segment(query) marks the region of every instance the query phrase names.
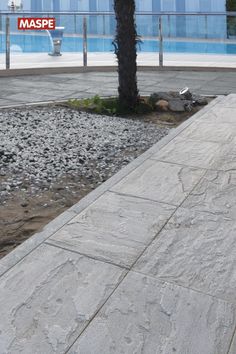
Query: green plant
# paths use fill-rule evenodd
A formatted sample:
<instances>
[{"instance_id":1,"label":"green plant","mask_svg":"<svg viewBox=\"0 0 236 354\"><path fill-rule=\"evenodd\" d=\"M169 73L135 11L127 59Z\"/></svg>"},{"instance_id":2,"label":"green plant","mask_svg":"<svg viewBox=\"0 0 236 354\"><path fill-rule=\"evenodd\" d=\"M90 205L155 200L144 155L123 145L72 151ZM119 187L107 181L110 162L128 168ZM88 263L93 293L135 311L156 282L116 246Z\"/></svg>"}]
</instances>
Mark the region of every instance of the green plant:
<instances>
[{"instance_id":1,"label":"green plant","mask_svg":"<svg viewBox=\"0 0 236 354\"><path fill-rule=\"evenodd\" d=\"M97 113L98 114L103 114L114 115L119 113L119 108L118 99L116 98L111 98L103 99L98 95L93 96L95 97L84 99L77 99L69 100L68 103L69 106L76 109L85 110Z\"/></svg>"},{"instance_id":2,"label":"green plant","mask_svg":"<svg viewBox=\"0 0 236 354\"><path fill-rule=\"evenodd\" d=\"M98 95L93 96L95 97L84 99L73 99L68 101L68 106L75 109L88 111L93 112L98 114L115 115L140 114L144 114L149 113L155 110L156 97L154 96L157 94L153 94L146 98L138 97L136 105L132 108L128 107L124 107L120 102L119 97L109 98L102 98Z\"/></svg>"}]
</instances>

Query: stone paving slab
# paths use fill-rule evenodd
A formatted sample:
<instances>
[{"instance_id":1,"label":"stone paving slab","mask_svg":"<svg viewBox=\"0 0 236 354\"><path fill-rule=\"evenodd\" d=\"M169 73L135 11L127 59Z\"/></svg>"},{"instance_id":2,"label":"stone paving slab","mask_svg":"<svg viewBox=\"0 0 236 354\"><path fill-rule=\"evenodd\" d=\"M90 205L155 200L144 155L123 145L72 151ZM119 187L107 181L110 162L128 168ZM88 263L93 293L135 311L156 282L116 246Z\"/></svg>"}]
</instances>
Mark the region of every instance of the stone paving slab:
<instances>
[{"instance_id":1,"label":"stone paving slab","mask_svg":"<svg viewBox=\"0 0 236 354\"><path fill-rule=\"evenodd\" d=\"M226 107L235 108L236 104L236 96L232 94L230 95L228 95L224 101L224 106Z\"/></svg>"},{"instance_id":2,"label":"stone paving slab","mask_svg":"<svg viewBox=\"0 0 236 354\"><path fill-rule=\"evenodd\" d=\"M116 192L135 196L160 202L172 204L177 206L181 204L186 197L198 182L204 173L204 170L163 162L151 160L146 161L139 167L115 186L111 189Z\"/></svg>"},{"instance_id":3,"label":"stone paving slab","mask_svg":"<svg viewBox=\"0 0 236 354\"><path fill-rule=\"evenodd\" d=\"M131 272L113 294L103 308L70 350L68 354L131 354L135 353L152 354L169 354L173 353L184 354L216 354L227 353L235 326L235 309L231 304L203 294L171 284L158 281L149 277Z\"/></svg>"},{"instance_id":4,"label":"stone paving slab","mask_svg":"<svg viewBox=\"0 0 236 354\"><path fill-rule=\"evenodd\" d=\"M202 116L201 120L203 120L210 123L216 123L214 124L222 123L226 123L231 125L232 128L234 124L235 126L236 124L236 108L222 107L220 107L216 106L218 107L213 107L210 112L208 112Z\"/></svg>"},{"instance_id":5,"label":"stone paving slab","mask_svg":"<svg viewBox=\"0 0 236 354\"><path fill-rule=\"evenodd\" d=\"M147 274L191 288L236 303L235 291L236 287L236 244L235 240L236 234L236 221L210 212L197 212L182 208L179 208L163 230L146 251L136 264L135 269L145 274Z\"/></svg>"},{"instance_id":6,"label":"stone paving slab","mask_svg":"<svg viewBox=\"0 0 236 354\"><path fill-rule=\"evenodd\" d=\"M235 332L233 340L231 344L230 350L229 353L226 354L235 354L236 352L236 332Z\"/></svg>"},{"instance_id":7,"label":"stone paving slab","mask_svg":"<svg viewBox=\"0 0 236 354\"><path fill-rule=\"evenodd\" d=\"M151 157L159 161L164 161L170 163L174 163L181 164L186 166L190 166L203 169L210 169L213 165L217 164L219 157L222 151L222 146L220 143L205 141L200 142L196 140L190 139L185 139L181 137L177 137L173 140L157 153Z\"/></svg>"},{"instance_id":8,"label":"stone paving slab","mask_svg":"<svg viewBox=\"0 0 236 354\"><path fill-rule=\"evenodd\" d=\"M0 265L0 276L6 272L7 268L8 267L6 267L1 264Z\"/></svg>"},{"instance_id":9,"label":"stone paving slab","mask_svg":"<svg viewBox=\"0 0 236 354\"><path fill-rule=\"evenodd\" d=\"M42 245L24 259L20 263L1 278L0 289L1 316L0 323L0 354L17 354L21 353L28 354L65 353L109 296L123 277L124 273L120 268L100 262L51 246Z\"/></svg>"},{"instance_id":10,"label":"stone paving slab","mask_svg":"<svg viewBox=\"0 0 236 354\"><path fill-rule=\"evenodd\" d=\"M236 135L236 125L229 123L217 122L217 126L215 122L210 122L201 120L194 123L189 127L182 132L181 138L185 139L196 140L205 142L228 143L232 142Z\"/></svg>"},{"instance_id":11,"label":"stone paving slab","mask_svg":"<svg viewBox=\"0 0 236 354\"><path fill-rule=\"evenodd\" d=\"M223 145L221 151L221 152L216 160L215 160L213 166L212 164L213 169L218 170L218 171L221 170L225 171L236 170L236 136L232 141L231 143Z\"/></svg>"},{"instance_id":12,"label":"stone paving slab","mask_svg":"<svg viewBox=\"0 0 236 354\"><path fill-rule=\"evenodd\" d=\"M194 190L190 194L186 200L184 201L183 206L191 210L210 213L214 213L216 215L221 215L229 219L236 220L236 170L226 171L227 172L221 171L208 171L200 182Z\"/></svg>"},{"instance_id":13,"label":"stone paving slab","mask_svg":"<svg viewBox=\"0 0 236 354\"><path fill-rule=\"evenodd\" d=\"M56 245L102 260L126 267L130 267L146 247L155 237L173 213L176 208L172 206L155 202L148 200L115 194L116 193L107 192L81 213L70 221L67 225L48 239L47 243Z\"/></svg>"}]
</instances>

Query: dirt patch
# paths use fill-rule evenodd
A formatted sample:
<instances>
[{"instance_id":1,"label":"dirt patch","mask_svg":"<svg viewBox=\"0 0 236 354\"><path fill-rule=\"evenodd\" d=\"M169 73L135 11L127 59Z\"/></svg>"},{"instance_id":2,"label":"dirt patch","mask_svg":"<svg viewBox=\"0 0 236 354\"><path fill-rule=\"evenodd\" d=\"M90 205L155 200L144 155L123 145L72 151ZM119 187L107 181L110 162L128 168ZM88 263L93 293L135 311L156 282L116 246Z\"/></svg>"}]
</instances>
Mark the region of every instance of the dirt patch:
<instances>
[{"instance_id":1,"label":"dirt patch","mask_svg":"<svg viewBox=\"0 0 236 354\"><path fill-rule=\"evenodd\" d=\"M14 191L9 199L4 202L4 204L0 205L0 258L7 254L17 246L34 234L39 231L52 220L81 199L87 194L94 189L97 185L90 181L81 178L77 181L66 178L67 180L63 179L54 185L50 190L40 191L36 194L25 193L21 191ZM65 188L65 184L68 188Z\"/></svg>"}]
</instances>

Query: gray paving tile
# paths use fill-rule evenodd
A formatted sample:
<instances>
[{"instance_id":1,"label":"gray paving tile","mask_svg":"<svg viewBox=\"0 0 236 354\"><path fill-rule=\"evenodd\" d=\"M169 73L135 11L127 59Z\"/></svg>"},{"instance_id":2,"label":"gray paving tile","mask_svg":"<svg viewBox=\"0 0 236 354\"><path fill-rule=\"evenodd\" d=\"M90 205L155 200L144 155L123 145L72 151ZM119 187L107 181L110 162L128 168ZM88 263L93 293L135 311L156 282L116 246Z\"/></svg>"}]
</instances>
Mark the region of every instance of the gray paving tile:
<instances>
[{"instance_id":1,"label":"gray paving tile","mask_svg":"<svg viewBox=\"0 0 236 354\"><path fill-rule=\"evenodd\" d=\"M227 354L235 354L236 352L236 332L235 332L232 343L231 344L230 348L229 353L227 351Z\"/></svg>"},{"instance_id":2,"label":"gray paving tile","mask_svg":"<svg viewBox=\"0 0 236 354\"><path fill-rule=\"evenodd\" d=\"M231 125L236 125L236 108L230 108L224 107L217 105L217 107L214 107L200 118L200 119L210 123L220 124L218 123L227 123ZM213 127L216 128L217 128L217 126Z\"/></svg>"},{"instance_id":3,"label":"gray paving tile","mask_svg":"<svg viewBox=\"0 0 236 354\"><path fill-rule=\"evenodd\" d=\"M168 162L173 163L183 164L189 166L194 166L194 167L210 169L217 160L220 153L221 153L222 147L220 143L199 141L188 139L184 139L177 137L164 147L156 154L152 158L159 160Z\"/></svg>"},{"instance_id":4,"label":"gray paving tile","mask_svg":"<svg viewBox=\"0 0 236 354\"><path fill-rule=\"evenodd\" d=\"M0 289L1 318L0 325L0 353L11 354L23 353L28 354L37 354L64 353L78 336L98 309L102 306L122 277L122 271L117 267L100 262L54 247L45 245L39 247L5 275L1 278Z\"/></svg>"},{"instance_id":5,"label":"gray paving tile","mask_svg":"<svg viewBox=\"0 0 236 354\"><path fill-rule=\"evenodd\" d=\"M191 78L191 84L189 78L185 79L180 76L179 77L169 78L168 81L167 81L163 84L168 86L166 87L172 87L170 86L177 87L178 89L178 91L187 86L189 86L192 88L189 90L193 92L193 90L199 88L205 84L207 80L203 79L193 80Z\"/></svg>"},{"instance_id":6,"label":"gray paving tile","mask_svg":"<svg viewBox=\"0 0 236 354\"><path fill-rule=\"evenodd\" d=\"M27 92L28 93L17 92L19 93L13 93L11 96L10 95L12 103L14 101L17 103L21 102L22 103L36 102L48 100L52 99L54 97L54 93L50 93L50 95L42 94L43 90L40 90L41 93L39 94Z\"/></svg>"},{"instance_id":7,"label":"gray paving tile","mask_svg":"<svg viewBox=\"0 0 236 354\"><path fill-rule=\"evenodd\" d=\"M170 217L174 211L175 207L147 200L131 197L118 195L114 193L107 192L81 213L70 221L66 226L52 236L47 242L84 254L123 266L130 267L145 248L145 245L149 244Z\"/></svg>"},{"instance_id":8,"label":"gray paving tile","mask_svg":"<svg viewBox=\"0 0 236 354\"><path fill-rule=\"evenodd\" d=\"M17 103L17 102L12 101L7 99L1 99L0 97L0 106L3 106L1 107L6 106L13 105Z\"/></svg>"},{"instance_id":9,"label":"gray paving tile","mask_svg":"<svg viewBox=\"0 0 236 354\"><path fill-rule=\"evenodd\" d=\"M230 107L235 108L236 106L236 96L235 94L231 94L227 96L224 100L224 107L228 108Z\"/></svg>"},{"instance_id":10,"label":"gray paving tile","mask_svg":"<svg viewBox=\"0 0 236 354\"><path fill-rule=\"evenodd\" d=\"M7 268L0 264L0 277L7 269Z\"/></svg>"},{"instance_id":11,"label":"gray paving tile","mask_svg":"<svg viewBox=\"0 0 236 354\"><path fill-rule=\"evenodd\" d=\"M151 160L147 160L139 167L115 186L112 189L113 191L149 199L165 203L169 203L174 205L178 205L183 201L200 179L204 173L204 170L167 163Z\"/></svg>"},{"instance_id":12,"label":"gray paving tile","mask_svg":"<svg viewBox=\"0 0 236 354\"><path fill-rule=\"evenodd\" d=\"M236 138L234 138L231 143L223 145L221 151L216 158L213 165L212 164L213 169L226 171L235 170L236 170Z\"/></svg>"},{"instance_id":13,"label":"gray paving tile","mask_svg":"<svg viewBox=\"0 0 236 354\"><path fill-rule=\"evenodd\" d=\"M231 142L236 136L236 126L229 123L223 123L217 122L217 126L215 122L209 122L202 119L197 121L192 124L186 129L181 133L181 139L190 139L195 140L212 142L227 143Z\"/></svg>"},{"instance_id":14,"label":"gray paving tile","mask_svg":"<svg viewBox=\"0 0 236 354\"><path fill-rule=\"evenodd\" d=\"M217 79L219 77L219 73L215 72L208 72L194 71L190 72L192 71L184 72L186 71L180 71L179 73L178 71L177 78L179 78L185 80L197 80L209 81ZM189 84L190 88L191 87L192 81Z\"/></svg>"},{"instance_id":15,"label":"gray paving tile","mask_svg":"<svg viewBox=\"0 0 236 354\"><path fill-rule=\"evenodd\" d=\"M171 284L164 283L148 277L130 272L99 313L69 351L69 354L132 354L136 353L149 354L159 353L166 354L174 353L183 354L225 354L229 346L235 323L235 309L233 305L209 296Z\"/></svg>"},{"instance_id":16,"label":"gray paving tile","mask_svg":"<svg viewBox=\"0 0 236 354\"><path fill-rule=\"evenodd\" d=\"M100 88L99 93L100 97L101 96L107 97L117 95L117 89L106 89ZM88 93L92 94L92 96L94 96L98 94L98 91L93 88L90 89L92 90L87 90L87 91L86 95Z\"/></svg>"},{"instance_id":17,"label":"gray paving tile","mask_svg":"<svg viewBox=\"0 0 236 354\"><path fill-rule=\"evenodd\" d=\"M230 87L235 89L236 87L236 77L235 75L231 77L227 77L227 79L224 77L217 77L215 80L211 81L211 85L215 85L217 87Z\"/></svg>"},{"instance_id":18,"label":"gray paving tile","mask_svg":"<svg viewBox=\"0 0 236 354\"><path fill-rule=\"evenodd\" d=\"M145 81L146 79L148 82L149 78L158 80L161 79L166 79L173 78L177 76L178 72L172 71L167 71L163 72L157 71L153 71L149 70L151 71L144 71L146 72L138 71L138 72L137 76Z\"/></svg>"},{"instance_id":19,"label":"gray paving tile","mask_svg":"<svg viewBox=\"0 0 236 354\"><path fill-rule=\"evenodd\" d=\"M226 217L231 219L236 220L236 170L226 172L208 171L201 181L188 197L183 204L182 206L192 210L199 211L205 211L209 213L214 213L217 215L222 215Z\"/></svg>"},{"instance_id":20,"label":"gray paving tile","mask_svg":"<svg viewBox=\"0 0 236 354\"><path fill-rule=\"evenodd\" d=\"M200 88L195 90L194 92L195 94L206 95L226 95L232 92L234 92L228 88L229 89L227 89L220 87L216 88L211 86L210 83L206 82L205 85L201 86Z\"/></svg>"},{"instance_id":21,"label":"gray paving tile","mask_svg":"<svg viewBox=\"0 0 236 354\"><path fill-rule=\"evenodd\" d=\"M202 291L202 292L235 302L236 282L236 258L235 260L236 248L235 238L236 230L236 222L213 213L189 211L188 209L180 208L168 223L158 237L149 247L136 264L135 269L147 274L176 283L183 286Z\"/></svg>"}]
</instances>

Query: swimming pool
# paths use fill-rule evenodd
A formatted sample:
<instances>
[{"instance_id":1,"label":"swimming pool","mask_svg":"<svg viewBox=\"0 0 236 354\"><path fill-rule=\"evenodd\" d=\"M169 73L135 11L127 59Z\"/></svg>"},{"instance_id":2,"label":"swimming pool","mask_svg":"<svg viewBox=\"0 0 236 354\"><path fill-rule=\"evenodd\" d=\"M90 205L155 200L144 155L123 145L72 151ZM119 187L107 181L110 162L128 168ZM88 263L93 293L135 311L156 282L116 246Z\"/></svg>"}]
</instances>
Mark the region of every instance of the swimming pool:
<instances>
[{"instance_id":1,"label":"swimming pool","mask_svg":"<svg viewBox=\"0 0 236 354\"><path fill-rule=\"evenodd\" d=\"M236 54L236 44L231 43L199 42L195 40L194 42L176 41L174 39L170 40L166 39L164 42L164 52L175 53L191 53L220 54ZM34 53L51 52L51 47L50 40L48 35L30 34L23 35L21 34L11 34L11 52ZM112 38L106 38L88 37L88 52L112 52L114 49L112 43ZM65 35L63 39L62 52L82 52L83 48L83 41L81 37L71 35L69 36ZM159 52L159 45L158 40L142 38L142 42L138 46L138 51L143 52ZM1 48L0 46L0 53L5 53L5 37L3 33L0 37Z\"/></svg>"}]
</instances>

